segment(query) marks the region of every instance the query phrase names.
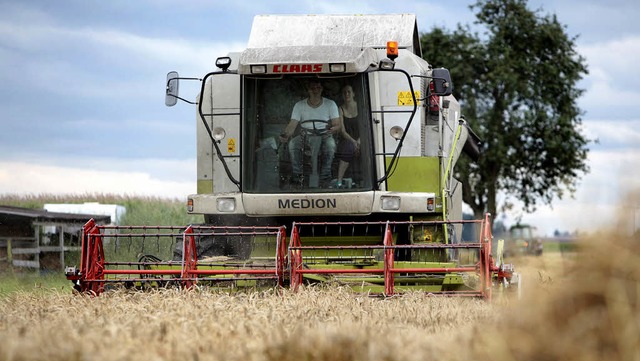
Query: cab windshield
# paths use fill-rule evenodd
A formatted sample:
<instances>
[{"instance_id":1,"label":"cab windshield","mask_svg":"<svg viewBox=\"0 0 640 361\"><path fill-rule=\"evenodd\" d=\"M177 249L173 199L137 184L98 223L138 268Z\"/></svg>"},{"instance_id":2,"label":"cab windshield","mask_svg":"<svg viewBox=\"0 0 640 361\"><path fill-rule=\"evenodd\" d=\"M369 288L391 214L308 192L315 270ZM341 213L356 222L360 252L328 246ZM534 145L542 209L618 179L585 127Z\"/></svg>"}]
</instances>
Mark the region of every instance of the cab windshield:
<instances>
[{"instance_id":1,"label":"cab windshield","mask_svg":"<svg viewBox=\"0 0 640 361\"><path fill-rule=\"evenodd\" d=\"M366 77L360 73L356 75L329 79L305 76L287 76L275 79L257 78L245 78L244 83L243 145L242 176L243 191L250 193L289 193L371 191L374 179L371 137L371 122Z\"/></svg>"}]
</instances>

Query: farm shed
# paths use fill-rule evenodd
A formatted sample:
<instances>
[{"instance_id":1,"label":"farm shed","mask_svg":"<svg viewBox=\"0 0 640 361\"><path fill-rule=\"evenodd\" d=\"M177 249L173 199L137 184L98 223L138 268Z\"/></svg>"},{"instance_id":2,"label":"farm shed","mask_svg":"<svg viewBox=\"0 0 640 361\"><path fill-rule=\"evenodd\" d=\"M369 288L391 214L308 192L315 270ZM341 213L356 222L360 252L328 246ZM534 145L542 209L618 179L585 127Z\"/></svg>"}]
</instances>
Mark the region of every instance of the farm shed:
<instances>
[{"instance_id":1,"label":"farm shed","mask_svg":"<svg viewBox=\"0 0 640 361\"><path fill-rule=\"evenodd\" d=\"M87 202L83 203L56 203L44 204L44 209L51 212L98 215L110 215L112 225L120 225L126 213L126 209L124 206L113 204L103 204L96 202Z\"/></svg>"},{"instance_id":2,"label":"farm shed","mask_svg":"<svg viewBox=\"0 0 640 361\"><path fill-rule=\"evenodd\" d=\"M83 225L92 218L99 224L109 224L111 220L109 215L77 214L51 212L41 209L32 209L0 205L0 270L7 270L13 268L59 271L64 269L66 263L77 263L79 257L81 230Z\"/></svg>"}]
</instances>

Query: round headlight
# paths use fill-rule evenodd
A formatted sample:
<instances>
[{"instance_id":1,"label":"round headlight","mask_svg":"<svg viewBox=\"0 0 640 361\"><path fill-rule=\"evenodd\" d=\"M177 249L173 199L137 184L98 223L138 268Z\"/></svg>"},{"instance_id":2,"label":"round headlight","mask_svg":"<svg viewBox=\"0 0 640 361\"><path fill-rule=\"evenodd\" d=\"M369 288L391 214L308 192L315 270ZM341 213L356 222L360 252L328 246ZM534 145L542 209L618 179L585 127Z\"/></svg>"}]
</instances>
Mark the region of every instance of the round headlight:
<instances>
[{"instance_id":1,"label":"round headlight","mask_svg":"<svg viewBox=\"0 0 640 361\"><path fill-rule=\"evenodd\" d=\"M402 138L404 131L402 127L398 126L393 126L390 130L390 134L394 139L399 140Z\"/></svg>"},{"instance_id":2,"label":"round headlight","mask_svg":"<svg viewBox=\"0 0 640 361\"><path fill-rule=\"evenodd\" d=\"M218 142L225 138L226 134L226 131L221 127L215 127L217 128L213 129L213 138Z\"/></svg>"}]
</instances>

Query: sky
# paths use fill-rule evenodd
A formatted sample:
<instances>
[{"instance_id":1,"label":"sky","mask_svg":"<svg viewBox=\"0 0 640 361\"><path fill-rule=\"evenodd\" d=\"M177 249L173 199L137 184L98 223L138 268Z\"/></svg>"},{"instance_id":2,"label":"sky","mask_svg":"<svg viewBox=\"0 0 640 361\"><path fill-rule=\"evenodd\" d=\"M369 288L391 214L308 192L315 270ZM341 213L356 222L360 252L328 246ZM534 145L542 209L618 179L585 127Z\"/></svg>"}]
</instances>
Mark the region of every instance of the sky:
<instances>
[{"instance_id":1,"label":"sky","mask_svg":"<svg viewBox=\"0 0 640 361\"><path fill-rule=\"evenodd\" d=\"M425 32L436 26L452 30L459 24L473 25L474 11L468 7L476 1L426 1L408 0L400 2L364 1L291 1L119 0L105 1L71 0L51 1L45 0L15 1L0 0L0 148L0 194L115 194L183 199L196 190L195 107L184 102L168 109L164 104L166 73L173 70L186 77L200 77L213 70L216 57L245 48L254 16L260 14L355 14L416 13L419 31ZM598 142L591 143L588 161L590 172L582 178L573 197L554 200L553 206L540 206L533 214L524 214L517 208L504 216L507 225L522 216L522 221L536 226L543 236L556 232L590 232L619 223L621 217L632 230L640 227L640 203L628 194L640 190L640 69L637 65L640 51L640 6L634 0L585 0L578 3L573 0L529 0L529 8L556 15L569 37L576 37L577 51L585 58L590 73L577 85L586 91L579 101L583 114L583 133ZM197 87L182 83L180 95L194 99Z\"/></svg>"}]
</instances>

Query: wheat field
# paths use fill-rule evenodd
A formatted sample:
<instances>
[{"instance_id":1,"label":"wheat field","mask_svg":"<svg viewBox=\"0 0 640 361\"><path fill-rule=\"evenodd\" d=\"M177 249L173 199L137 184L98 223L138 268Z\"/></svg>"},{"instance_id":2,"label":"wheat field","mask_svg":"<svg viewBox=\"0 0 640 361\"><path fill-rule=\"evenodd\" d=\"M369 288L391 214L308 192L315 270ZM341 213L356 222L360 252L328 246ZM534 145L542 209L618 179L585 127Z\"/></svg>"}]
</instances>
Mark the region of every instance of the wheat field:
<instances>
[{"instance_id":1,"label":"wheat field","mask_svg":"<svg viewBox=\"0 0 640 361\"><path fill-rule=\"evenodd\" d=\"M519 300L510 295L498 296L490 303L481 300L442 298L416 293L385 299L358 295L338 286L307 287L297 293L273 291L233 294L203 290L159 290L148 292L111 291L97 298L60 291L44 294L16 292L0 300L0 360L363 360L640 360L640 316L638 305L640 297L640 242L632 237L619 236L603 242L599 239L583 241L580 252L570 255L552 254L536 257L518 259L523 277L523 297Z\"/></svg>"},{"instance_id":2,"label":"wheat field","mask_svg":"<svg viewBox=\"0 0 640 361\"><path fill-rule=\"evenodd\" d=\"M638 231L633 235L604 231L579 242L578 251L570 254L546 253L542 256L513 259L516 269L523 275L522 296L519 300L513 294L495 294L492 302L474 299L442 298L415 293L389 298L376 298L356 294L337 285L306 287L295 293L288 290L231 294L202 289L188 291L172 289L143 292L109 291L99 297L73 294L70 287L46 292L17 291L0 297L0 360L354 360L640 360L640 242ZM629 229L616 225L615 229Z\"/></svg>"}]
</instances>

